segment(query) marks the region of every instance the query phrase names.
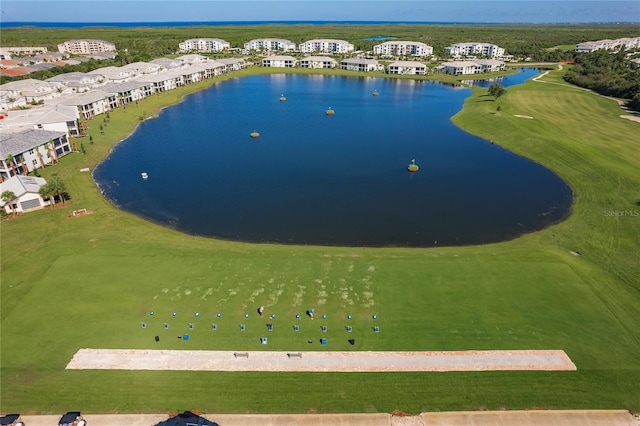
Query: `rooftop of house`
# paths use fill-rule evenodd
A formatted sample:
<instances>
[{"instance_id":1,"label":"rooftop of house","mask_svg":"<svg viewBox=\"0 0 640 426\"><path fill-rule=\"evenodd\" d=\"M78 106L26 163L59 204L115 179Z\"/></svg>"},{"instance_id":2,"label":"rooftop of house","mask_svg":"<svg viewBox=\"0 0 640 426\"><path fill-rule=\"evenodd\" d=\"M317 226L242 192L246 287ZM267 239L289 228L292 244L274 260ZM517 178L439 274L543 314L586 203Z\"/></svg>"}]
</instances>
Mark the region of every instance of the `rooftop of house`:
<instances>
[{"instance_id":1,"label":"rooftop of house","mask_svg":"<svg viewBox=\"0 0 640 426\"><path fill-rule=\"evenodd\" d=\"M38 177L15 175L0 184L0 193L7 191L13 192L16 197L19 197L26 193L38 193L41 187L46 184L46 180L44 178ZM0 206L4 206L8 203L0 199Z\"/></svg>"},{"instance_id":2,"label":"rooftop of house","mask_svg":"<svg viewBox=\"0 0 640 426\"><path fill-rule=\"evenodd\" d=\"M391 66L412 67L425 67L425 64L422 63L418 61L396 61L388 65Z\"/></svg>"},{"instance_id":3,"label":"rooftop of house","mask_svg":"<svg viewBox=\"0 0 640 426\"><path fill-rule=\"evenodd\" d=\"M3 159L10 155L18 155L24 152L47 143L53 139L56 139L62 136L66 136L67 132L61 131L53 131L37 129L30 129L15 133L0 133L0 158Z\"/></svg>"}]
</instances>

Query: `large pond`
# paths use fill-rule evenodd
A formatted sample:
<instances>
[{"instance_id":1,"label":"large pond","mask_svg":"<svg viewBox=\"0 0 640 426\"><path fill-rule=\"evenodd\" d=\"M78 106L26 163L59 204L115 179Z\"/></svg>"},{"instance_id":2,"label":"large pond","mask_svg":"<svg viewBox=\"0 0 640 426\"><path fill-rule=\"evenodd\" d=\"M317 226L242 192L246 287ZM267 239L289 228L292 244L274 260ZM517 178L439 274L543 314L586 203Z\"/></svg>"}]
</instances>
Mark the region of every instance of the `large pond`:
<instances>
[{"instance_id":1,"label":"large pond","mask_svg":"<svg viewBox=\"0 0 640 426\"><path fill-rule=\"evenodd\" d=\"M156 119L146 120L99 165L93 176L104 195L121 209L187 233L243 241L352 246L424 246L473 244L500 241L542 228L567 216L572 202L572 191L558 176L541 166L458 129L449 119L461 109L471 90L416 80L310 75L256 75L223 81L206 90L190 95L180 104L163 110ZM528 70L501 82L506 86L522 82L537 71ZM408 173L407 166L413 158L420 167L418 173ZM256 140L249 136L254 130L261 134ZM330 108L336 112L332 117L324 113ZM148 179L141 179L141 172L148 172Z\"/></svg>"}]
</instances>

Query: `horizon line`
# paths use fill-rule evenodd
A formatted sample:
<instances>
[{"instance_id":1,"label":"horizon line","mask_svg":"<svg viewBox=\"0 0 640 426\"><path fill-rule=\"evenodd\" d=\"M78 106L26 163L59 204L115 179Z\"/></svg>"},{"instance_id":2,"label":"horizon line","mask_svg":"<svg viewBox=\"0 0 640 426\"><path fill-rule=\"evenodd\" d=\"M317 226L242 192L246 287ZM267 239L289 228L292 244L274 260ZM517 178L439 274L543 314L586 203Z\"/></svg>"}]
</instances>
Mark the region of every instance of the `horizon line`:
<instances>
[{"instance_id":1,"label":"horizon line","mask_svg":"<svg viewBox=\"0 0 640 426\"><path fill-rule=\"evenodd\" d=\"M201 21L178 20L176 21L0 21L0 27L6 24L79 24L90 25L113 24L205 24L214 23L218 24L235 23L253 23L257 24L280 23L284 24L291 23L351 23L374 24L448 24L452 25L459 24L487 24L494 25L515 24L515 25L568 24L600 25L604 24L623 25L627 25L640 24L640 21L542 21L536 22L514 21L417 21L395 20L235 20Z\"/></svg>"}]
</instances>

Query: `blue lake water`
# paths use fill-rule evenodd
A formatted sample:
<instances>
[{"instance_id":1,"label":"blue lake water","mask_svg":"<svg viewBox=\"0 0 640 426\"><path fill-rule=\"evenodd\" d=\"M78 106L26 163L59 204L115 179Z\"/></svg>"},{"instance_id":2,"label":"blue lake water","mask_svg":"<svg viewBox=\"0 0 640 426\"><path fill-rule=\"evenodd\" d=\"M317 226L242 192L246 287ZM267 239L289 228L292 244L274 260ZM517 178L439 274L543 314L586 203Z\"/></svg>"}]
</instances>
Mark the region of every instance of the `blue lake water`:
<instances>
[{"instance_id":1,"label":"blue lake water","mask_svg":"<svg viewBox=\"0 0 640 426\"><path fill-rule=\"evenodd\" d=\"M186 233L243 241L354 246L421 246L475 244L503 240L544 227L567 216L573 199L570 188L548 169L456 128L449 118L460 110L471 90L425 81L355 77L275 74L229 79L185 98L184 102L162 111L156 119L144 121L132 135L116 147L106 160L95 169L94 178L106 197L120 208ZM517 84L537 72L528 70L510 78L509 84ZM407 166L413 158L421 169L416 173L407 173ZM261 134L256 140L248 136L254 130ZM334 117L324 114L329 107L335 111ZM149 174L148 180L141 179L141 171ZM282 93L287 102L278 101Z\"/></svg>"}]
</instances>

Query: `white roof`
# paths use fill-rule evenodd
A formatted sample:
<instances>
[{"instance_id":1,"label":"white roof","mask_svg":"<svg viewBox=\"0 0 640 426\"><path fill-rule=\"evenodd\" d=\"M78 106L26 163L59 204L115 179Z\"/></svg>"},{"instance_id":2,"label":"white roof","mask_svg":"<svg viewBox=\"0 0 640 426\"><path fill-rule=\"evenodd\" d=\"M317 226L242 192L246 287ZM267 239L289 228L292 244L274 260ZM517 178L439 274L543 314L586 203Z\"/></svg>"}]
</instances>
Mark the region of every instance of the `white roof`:
<instances>
[{"instance_id":1,"label":"white roof","mask_svg":"<svg viewBox=\"0 0 640 426\"><path fill-rule=\"evenodd\" d=\"M27 91L32 92L36 92L41 88L47 88L53 90L61 85L58 83L49 82L33 79L26 79L24 80L19 80L10 82L0 85L0 91L18 91L23 92Z\"/></svg>"},{"instance_id":2,"label":"white roof","mask_svg":"<svg viewBox=\"0 0 640 426\"><path fill-rule=\"evenodd\" d=\"M76 106L70 106L64 105L55 104L39 108L33 108L25 110L11 110L2 121L2 133L8 133L33 128L34 125L40 124L65 123L76 120L80 117Z\"/></svg>"},{"instance_id":3,"label":"white roof","mask_svg":"<svg viewBox=\"0 0 640 426\"><path fill-rule=\"evenodd\" d=\"M303 61L322 62L338 62L334 59L329 57L323 56L309 56L302 59L300 60Z\"/></svg>"},{"instance_id":4,"label":"white roof","mask_svg":"<svg viewBox=\"0 0 640 426\"><path fill-rule=\"evenodd\" d=\"M417 61L397 61L390 64L389 65L389 66L410 67L425 67L425 64L422 63Z\"/></svg>"},{"instance_id":5,"label":"white roof","mask_svg":"<svg viewBox=\"0 0 640 426\"><path fill-rule=\"evenodd\" d=\"M46 184L46 180L40 177L25 176L19 175L15 175L0 184L0 193L6 191L10 191L14 193L16 197L20 197L26 193L33 193L38 194L40 187ZM5 206L7 203L0 199L0 206Z\"/></svg>"},{"instance_id":6,"label":"white roof","mask_svg":"<svg viewBox=\"0 0 640 426\"><path fill-rule=\"evenodd\" d=\"M475 66L479 65L475 62L469 61L451 61L449 62L443 62L442 65L446 67L464 67Z\"/></svg>"},{"instance_id":7,"label":"white roof","mask_svg":"<svg viewBox=\"0 0 640 426\"><path fill-rule=\"evenodd\" d=\"M284 61L287 60L297 60L294 57L285 55L272 55L265 58L263 59L266 60Z\"/></svg>"},{"instance_id":8,"label":"white roof","mask_svg":"<svg viewBox=\"0 0 640 426\"><path fill-rule=\"evenodd\" d=\"M88 92L76 95L71 96L67 96L57 101L57 103L61 105L78 106L89 105L95 102L108 98L110 94L104 91L100 90L93 90Z\"/></svg>"},{"instance_id":9,"label":"white roof","mask_svg":"<svg viewBox=\"0 0 640 426\"><path fill-rule=\"evenodd\" d=\"M380 63L376 60L374 59L360 58L348 58L341 61L347 63L363 64L376 65Z\"/></svg>"}]
</instances>

